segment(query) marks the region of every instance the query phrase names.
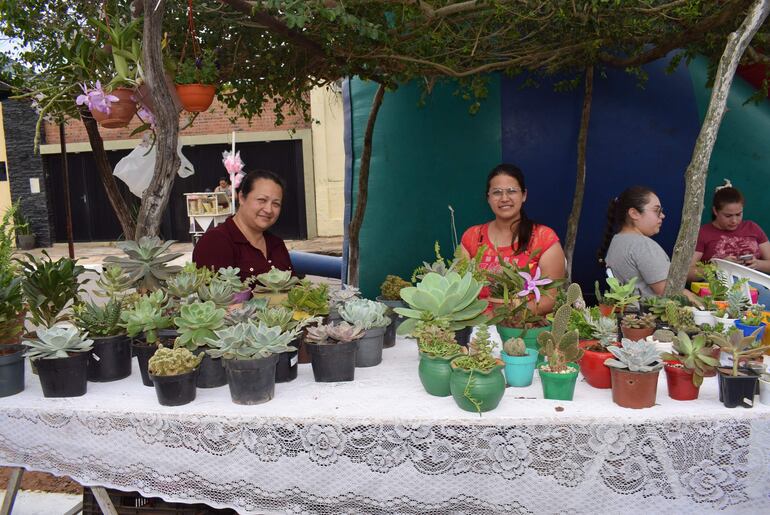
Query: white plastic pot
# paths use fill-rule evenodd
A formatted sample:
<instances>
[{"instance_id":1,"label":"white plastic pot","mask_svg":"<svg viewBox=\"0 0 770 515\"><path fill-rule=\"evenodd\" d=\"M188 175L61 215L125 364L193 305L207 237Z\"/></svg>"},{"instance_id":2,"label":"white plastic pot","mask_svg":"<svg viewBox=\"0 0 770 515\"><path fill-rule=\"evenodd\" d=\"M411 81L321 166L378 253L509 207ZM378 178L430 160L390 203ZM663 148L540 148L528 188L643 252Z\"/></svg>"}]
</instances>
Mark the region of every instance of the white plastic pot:
<instances>
[{"instance_id":1,"label":"white plastic pot","mask_svg":"<svg viewBox=\"0 0 770 515\"><path fill-rule=\"evenodd\" d=\"M770 381L764 379L760 376L759 380L760 402L761 404L770 405Z\"/></svg>"},{"instance_id":2,"label":"white plastic pot","mask_svg":"<svg viewBox=\"0 0 770 515\"><path fill-rule=\"evenodd\" d=\"M716 324L716 319L712 312L708 311L693 309L693 313L694 321L696 325L701 326L707 324L712 326Z\"/></svg>"}]
</instances>

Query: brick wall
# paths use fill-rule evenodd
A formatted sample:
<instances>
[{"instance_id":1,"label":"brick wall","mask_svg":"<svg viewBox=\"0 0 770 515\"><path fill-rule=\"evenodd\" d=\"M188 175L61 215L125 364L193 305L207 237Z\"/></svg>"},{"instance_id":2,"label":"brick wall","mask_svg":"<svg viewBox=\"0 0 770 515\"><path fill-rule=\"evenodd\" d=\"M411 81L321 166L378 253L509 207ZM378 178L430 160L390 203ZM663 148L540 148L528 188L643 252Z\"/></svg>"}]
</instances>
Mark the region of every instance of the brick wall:
<instances>
[{"instance_id":1,"label":"brick wall","mask_svg":"<svg viewBox=\"0 0 770 515\"><path fill-rule=\"evenodd\" d=\"M211 108L198 116L193 125L179 134L183 136L194 135L221 134L228 133L234 131L253 131L257 132L266 131L310 128L310 124L306 122L298 115L286 115L282 125L276 128L272 102L267 103L262 117L253 119L250 124L246 119L238 119L234 124L230 122L228 116L233 114L227 111L224 106L215 100ZM140 125L138 118L134 118L129 127L122 129L99 129L104 141L140 138L142 136L130 136L131 132ZM87 134L83 125L79 120L74 120L67 125L66 132L67 143L88 142ZM50 144L59 143L59 130L56 124L44 123L45 141ZM186 126L190 114L183 111L180 115L180 127Z\"/></svg>"}]
</instances>

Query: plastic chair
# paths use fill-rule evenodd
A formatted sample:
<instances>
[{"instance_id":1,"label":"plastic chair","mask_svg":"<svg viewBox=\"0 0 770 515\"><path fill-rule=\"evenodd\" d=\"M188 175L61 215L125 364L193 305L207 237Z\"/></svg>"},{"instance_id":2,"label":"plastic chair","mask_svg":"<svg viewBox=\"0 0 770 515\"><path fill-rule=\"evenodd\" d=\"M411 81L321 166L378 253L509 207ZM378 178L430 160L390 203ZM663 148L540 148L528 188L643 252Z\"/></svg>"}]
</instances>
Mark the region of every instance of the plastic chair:
<instances>
[{"instance_id":1,"label":"plastic chair","mask_svg":"<svg viewBox=\"0 0 770 515\"><path fill-rule=\"evenodd\" d=\"M770 275L768 275L740 264L722 259L712 258L711 262L717 266L718 271L725 275L728 285L732 286L736 278L741 279L745 278L750 282L763 286L770 289ZM744 286L744 293L747 298L751 298L749 285L747 282Z\"/></svg>"}]
</instances>

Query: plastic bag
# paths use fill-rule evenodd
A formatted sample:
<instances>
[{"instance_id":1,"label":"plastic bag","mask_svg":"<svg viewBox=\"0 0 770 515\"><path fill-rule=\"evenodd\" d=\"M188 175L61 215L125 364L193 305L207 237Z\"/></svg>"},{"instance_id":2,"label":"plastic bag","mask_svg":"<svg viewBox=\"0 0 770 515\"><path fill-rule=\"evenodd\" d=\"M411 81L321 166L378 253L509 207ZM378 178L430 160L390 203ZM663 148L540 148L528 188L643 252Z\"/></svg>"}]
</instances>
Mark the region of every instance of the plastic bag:
<instances>
[{"instance_id":1,"label":"plastic bag","mask_svg":"<svg viewBox=\"0 0 770 515\"><path fill-rule=\"evenodd\" d=\"M125 157L118 162L113 171L113 175L123 181L134 195L141 198L152 180L156 158L156 147L154 146L148 151L146 146L140 145ZM183 144L179 143L177 151L181 161L180 167L177 173L182 179L194 174L194 168L192 164L183 154L181 150Z\"/></svg>"}]
</instances>

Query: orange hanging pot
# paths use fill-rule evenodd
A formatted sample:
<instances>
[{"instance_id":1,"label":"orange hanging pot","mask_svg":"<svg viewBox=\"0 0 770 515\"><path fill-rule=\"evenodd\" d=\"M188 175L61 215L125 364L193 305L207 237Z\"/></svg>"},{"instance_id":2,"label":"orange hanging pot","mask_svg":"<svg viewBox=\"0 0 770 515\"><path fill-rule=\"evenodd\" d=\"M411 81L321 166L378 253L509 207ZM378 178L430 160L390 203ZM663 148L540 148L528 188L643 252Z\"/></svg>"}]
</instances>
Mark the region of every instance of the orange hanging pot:
<instances>
[{"instance_id":1,"label":"orange hanging pot","mask_svg":"<svg viewBox=\"0 0 770 515\"><path fill-rule=\"evenodd\" d=\"M118 101L115 101L110 104L110 110L109 114L96 110L92 110L92 116L102 127L111 129L127 127L137 111L137 106L135 96L134 98L135 91L128 88L115 88L110 94L118 97Z\"/></svg>"},{"instance_id":2,"label":"orange hanging pot","mask_svg":"<svg viewBox=\"0 0 770 515\"><path fill-rule=\"evenodd\" d=\"M177 84L176 89L183 107L187 112L202 112L207 110L213 102L214 97L216 93L216 86L204 84Z\"/></svg>"}]
</instances>

